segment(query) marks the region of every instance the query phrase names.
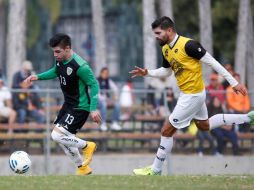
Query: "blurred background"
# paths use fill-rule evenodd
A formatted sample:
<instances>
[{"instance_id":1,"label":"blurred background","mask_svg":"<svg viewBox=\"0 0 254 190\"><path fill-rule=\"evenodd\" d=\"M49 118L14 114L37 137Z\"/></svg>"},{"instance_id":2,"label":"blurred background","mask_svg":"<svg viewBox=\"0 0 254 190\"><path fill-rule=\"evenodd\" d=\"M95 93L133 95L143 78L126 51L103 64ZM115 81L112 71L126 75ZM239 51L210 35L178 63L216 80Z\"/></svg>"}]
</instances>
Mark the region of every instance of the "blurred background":
<instances>
[{"instance_id":1,"label":"blurred background","mask_svg":"<svg viewBox=\"0 0 254 190\"><path fill-rule=\"evenodd\" d=\"M94 163L95 173L104 174L130 174L133 168L151 163L159 144L160 136L160 128L175 106L179 93L174 77L158 79L150 79L136 78L131 80L128 72L135 66L145 67L149 69L154 69L161 66L162 59L161 50L152 33L151 24L156 18L166 15L175 21L177 33L184 36L197 40L239 81L245 84L249 92L247 97L234 94L232 89L224 79L208 67L204 67L203 75L207 86L207 104L210 115L222 112L227 113L246 113L253 109L254 101L254 33L253 29L254 7L254 1L250 0L99 0L0 0L0 139L0 162L7 167L0 171L0 175L7 175L11 174L6 161L11 152L18 150L24 150L31 154L34 163L40 162L40 165L34 164L31 174L73 174L74 166L63 153L59 147L50 140L50 131L55 117L63 101L58 80L43 81L37 82L29 89L22 85L24 78L32 73L40 73L52 67L54 60L48 41L52 35L59 32L68 34L72 39L72 46L73 50L87 60L100 81L110 80L112 85L101 91L98 108L103 116L103 123L99 126L88 120L79 135L84 139L97 141L98 149ZM211 132L198 132L194 125L176 133L173 151L174 155L170 156L165 167L165 174L210 173L231 173L236 174L253 173L254 126L245 125L225 126ZM60 167L61 162L68 162L64 168ZM193 163L198 166L193 168ZM230 165L235 167L224 167Z\"/></svg>"}]
</instances>

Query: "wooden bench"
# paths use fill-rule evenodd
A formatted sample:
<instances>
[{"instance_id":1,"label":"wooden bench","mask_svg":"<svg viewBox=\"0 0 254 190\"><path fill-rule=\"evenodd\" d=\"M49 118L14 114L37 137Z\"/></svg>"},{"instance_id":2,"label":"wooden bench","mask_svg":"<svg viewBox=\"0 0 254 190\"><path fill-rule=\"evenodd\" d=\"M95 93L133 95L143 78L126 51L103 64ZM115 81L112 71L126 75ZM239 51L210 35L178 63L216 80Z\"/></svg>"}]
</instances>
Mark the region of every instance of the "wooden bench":
<instances>
[{"instance_id":1,"label":"wooden bench","mask_svg":"<svg viewBox=\"0 0 254 190\"><path fill-rule=\"evenodd\" d=\"M251 152L252 153L254 153L254 132L250 132L242 133L238 132L237 134L238 138L238 140L240 143L240 145L239 145L241 149L245 149Z\"/></svg>"},{"instance_id":2,"label":"wooden bench","mask_svg":"<svg viewBox=\"0 0 254 190\"><path fill-rule=\"evenodd\" d=\"M147 131L143 132L141 131L119 132L102 132L98 131L98 126L94 123L86 123L82 130L76 135L79 137L86 140L90 140L94 141L98 143L98 149L104 152L109 151L127 151L131 149L131 151L144 150L154 150L158 147L160 140L161 132L155 132ZM2 142L2 145L8 145L9 150L15 150L15 142L24 142L25 149L29 152L29 150L31 143L36 142L41 146L37 148L40 149L42 153L44 150L47 137L46 133L47 125L33 123L35 124L27 124L21 125L17 124L13 125L13 129L20 129L19 133L6 134L6 132L8 129L8 124L0 124L0 142ZM182 151L184 148L177 142L186 141L191 142L191 147L188 147L188 149L194 150L195 146L196 136L186 133L176 133L174 136L175 145L174 146L174 150L178 150ZM245 148L253 152L254 148L254 133L248 132L250 133L237 133L240 144L241 142L240 148Z\"/></svg>"},{"instance_id":3,"label":"wooden bench","mask_svg":"<svg viewBox=\"0 0 254 190\"><path fill-rule=\"evenodd\" d=\"M133 119L133 130L136 130L140 131L137 128L137 123L140 122L141 124L140 132L150 131L155 132L160 132L160 128L161 129L163 124L165 120L165 117L157 115L135 115ZM146 125L147 124L157 124L157 127L155 129L148 126L147 128Z\"/></svg>"}]
</instances>

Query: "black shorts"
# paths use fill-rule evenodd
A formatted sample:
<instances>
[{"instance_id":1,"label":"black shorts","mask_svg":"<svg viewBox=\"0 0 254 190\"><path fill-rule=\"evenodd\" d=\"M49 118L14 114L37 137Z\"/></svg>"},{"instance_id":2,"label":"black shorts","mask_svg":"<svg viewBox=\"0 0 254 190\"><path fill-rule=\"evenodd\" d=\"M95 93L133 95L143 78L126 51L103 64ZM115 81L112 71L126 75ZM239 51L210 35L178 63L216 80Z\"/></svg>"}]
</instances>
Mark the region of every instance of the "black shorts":
<instances>
[{"instance_id":1,"label":"black shorts","mask_svg":"<svg viewBox=\"0 0 254 190\"><path fill-rule=\"evenodd\" d=\"M68 131L73 134L76 134L82 127L85 123L88 117L90 112L89 112L85 110L74 109L63 105L63 106L59 112L55 121L54 120L54 124L58 124L65 128Z\"/></svg>"}]
</instances>

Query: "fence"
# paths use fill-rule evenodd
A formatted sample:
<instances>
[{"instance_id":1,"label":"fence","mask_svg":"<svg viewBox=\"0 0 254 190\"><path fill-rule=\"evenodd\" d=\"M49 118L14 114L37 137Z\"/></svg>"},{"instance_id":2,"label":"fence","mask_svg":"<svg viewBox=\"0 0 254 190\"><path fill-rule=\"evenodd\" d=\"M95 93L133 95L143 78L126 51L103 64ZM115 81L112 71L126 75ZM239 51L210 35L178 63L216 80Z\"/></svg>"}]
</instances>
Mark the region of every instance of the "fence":
<instances>
[{"instance_id":1,"label":"fence","mask_svg":"<svg viewBox=\"0 0 254 190\"><path fill-rule=\"evenodd\" d=\"M160 129L166 117L170 114L170 110L168 101L170 89L161 91L149 89L136 89L132 91L132 97L135 99L131 106L121 108L122 111L127 113L127 116L120 118L120 122L124 127L119 131L111 131L101 132L97 125L89 121L86 124L79 134L79 137L89 140L93 140L97 142L100 151L104 152L113 151L122 152L126 151L130 152L145 151L156 151L160 138ZM38 93L42 100L43 108L45 112L46 122L42 124L31 122L23 124L13 124L14 133L10 134L5 133L10 126L7 124L0 124L0 131L1 152L7 151L4 148L8 147L7 154L17 149L18 147L32 153L31 149L36 149L36 145L38 147L36 153L40 153L38 149L43 148L45 162L50 159L50 155L53 153L59 153L60 151L57 145L50 141L50 133L53 121L63 102L63 97L59 89L32 89L28 90L11 90L12 94L23 93ZM182 153L190 150L195 151L196 143L194 135L187 133L177 133L175 136L175 150L181 150ZM245 145L252 153L254 146L254 133L249 133L243 134L239 133L238 135L240 143L244 146ZM45 173L49 172L50 165L45 164ZM181 145L187 142L189 143L188 148ZM225 94L225 91L216 91L216 93ZM24 147L20 147L20 142L22 142ZM103 91L106 93L113 93L110 91ZM171 107L175 107L172 103Z\"/></svg>"}]
</instances>

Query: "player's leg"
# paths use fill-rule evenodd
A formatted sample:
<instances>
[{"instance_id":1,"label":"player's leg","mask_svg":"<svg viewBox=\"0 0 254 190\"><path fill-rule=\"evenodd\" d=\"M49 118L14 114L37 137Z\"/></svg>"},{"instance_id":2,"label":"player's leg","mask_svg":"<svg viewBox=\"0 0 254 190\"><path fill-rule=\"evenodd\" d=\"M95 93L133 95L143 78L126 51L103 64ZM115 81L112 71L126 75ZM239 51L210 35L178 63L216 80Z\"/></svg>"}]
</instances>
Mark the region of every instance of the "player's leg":
<instances>
[{"instance_id":1,"label":"player's leg","mask_svg":"<svg viewBox=\"0 0 254 190\"><path fill-rule=\"evenodd\" d=\"M176 131L177 129L172 126L168 120L166 120L161 130L161 134L162 134L160 142L160 145L157 151L156 156L154 160L152 165L147 167L138 169L134 169L133 171L135 175L160 175L161 173L162 167L165 160L167 156L171 151L173 146L173 135Z\"/></svg>"},{"instance_id":2,"label":"player's leg","mask_svg":"<svg viewBox=\"0 0 254 190\"><path fill-rule=\"evenodd\" d=\"M214 129L223 125L230 125L248 123L254 123L254 111L252 111L247 114L217 114L213 116L208 119L207 107L205 103L204 102L199 111L200 112L197 112L194 118L195 123L198 129L206 131Z\"/></svg>"},{"instance_id":3,"label":"player's leg","mask_svg":"<svg viewBox=\"0 0 254 190\"><path fill-rule=\"evenodd\" d=\"M70 147L66 146L62 144L59 144L59 145L63 150L68 157L74 162L77 167L83 166L82 165L83 161L82 157L79 152L78 148Z\"/></svg>"},{"instance_id":4,"label":"player's leg","mask_svg":"<svg viewBox=\"0 0 254 190\"><path fill-rule=\"evenodd\" d=\"M247 114L217 114L213 116L208 119L204 120L199 119L195 119L195 123L198 128L198 129L207 131L210 130L214 129L223 125L233 125L237 124L250 123L254 122L254 111L252 111Z\"/></svg>"},{"instance_id":5,"label":"player's leg","mask_svg":"<svg viewBox=\"0 0 254 190\"><path fill-rule=\"evenodd\" d=\"M83 160L83 166L87 166L92 160L92 158L93 154L96 149L96 144L93 142L83 140L77 137L73 134L68 131L62 126L58 124L57 124L51 134L53 140L59 143L60 144L64 145L67 147L81 148L82 150L84 159Z\"/></svg>"},{"instance_id":6,"label":"player's leg","mask_svg":"<svg viewBox=\"0 0 254 190\"><path fill-rule=\"evenodd\" d=\"M156 172L157 173L161 173L162 167L165 160L167 156L171 151L173 146L173 136L177 129L167 120L166 120L161 130L161 136L160 145L157 151L157 152L156 156L152 165L152 170Z\"/></svg>"},{"instance_id":7,"label":"player's leg","mask_svg":"<svg viewBox=\"0 0 254 190\"><path fill-rule=\"evenodd\" d=\"M65 129L61 125L57 124L54 128L51 134L52 139L56 142L60 144L64 145L68 147L72 147L84 149L87 145L87 142L79 138L78 138L73 134L72 134Z\"/></svg>"},{"instance_id":8,"label":"player's leg","mask_svg":"<svg viewBox=\"0 0 254 190\"><path fill-rule=\"evenodd\" d=\"M156 156L152 165L144 168L139 169L135 169L133 172L137 175L160 175L162 168L163 163L167 155L171 152L173 144L173 135L176 131L178 129L183 128L189 126L191 121L199 110L205 100L205 92L204 92L197 94L193 95L185 94L181 94L175 107L172 113L169 118L169 121L165 122L163 127L161 131L161 138L160 145L157 152Z\"/></svg>"},{"instance_id":9,"label":"player's leg","mask_svg":"<svg viewBox=\"0 0 254 190\"><path fill-rule=\"evenodd\" d=\"M66 145L59 144L62 149L63 149L65 153L75 164L77 168L76 173L78 175L88 175L92 173L92 169L87 165L85 168L83 165L83 160L79 152L78 148L70 147L64 146Z\"/></svg>"},{"instance_id":10,"label":"player's leg","mask_svg":"<svg viewBox=\"0 0 254 190\"><path fill-rule=\"evenodd\" d=\"M84 158L82 164L82 168L79 169L86 168L87 168L88 164L92 161L92 156L96 148L96 144L93 142L86 141L79 138L75 136L75 135L79 129L83 126L87 119L90 113L84 110L74 110L66 108L63 105L63 107L60 111L57 118L54 123L56 124L56 125L51 135L53 140L67 147L72 148L82 148L82 150Z\"/></svg>"}]
</instances>

